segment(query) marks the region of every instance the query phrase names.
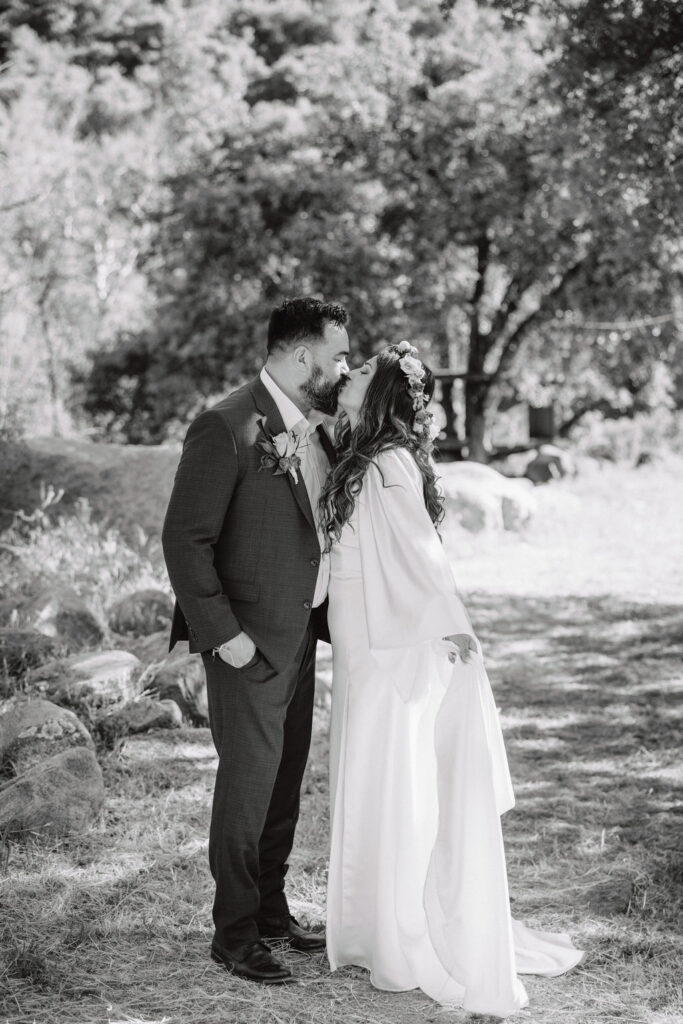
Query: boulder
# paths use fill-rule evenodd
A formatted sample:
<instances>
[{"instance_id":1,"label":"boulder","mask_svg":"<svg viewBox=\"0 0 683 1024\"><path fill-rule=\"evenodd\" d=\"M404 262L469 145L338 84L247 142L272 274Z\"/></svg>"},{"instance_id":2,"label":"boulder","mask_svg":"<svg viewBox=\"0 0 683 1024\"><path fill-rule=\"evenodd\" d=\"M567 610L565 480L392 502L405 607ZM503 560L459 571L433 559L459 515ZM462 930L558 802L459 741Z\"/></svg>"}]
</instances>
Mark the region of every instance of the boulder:
<instances>
[{"instance_id":1,"label":"boulder","mask_svg":"<svg viewBox=\"0 0 683 1024\"><path fill-rule=\"evenodd\" d=\"M522 452L515 452L500 458L494 458L489 462L490 467L496 470L506 477L513 478L520 478L524 477L526 469L529 464L537 455L537 449L532 449Z\"/></svg>"},{"instance_id":2,"label":"boulder","mask_svg":"<svg viewBox=\"0 0 683 1024\"><path fill-rule=\"evenodd\" d=\"M145 687L156 691L160 699L174 700L185 716L196 725L208 725L208 703L206 689L206 680L201 656L197 654L177 654L173 652L158 670L145 676Z\"/></svg>"},{"instance_id":3,"label":"boulder","mask_svg":"<svg viewBox=\"0 0 683 1024\"><path fill-rule=\"evenodd\" d=\"M86 499L97 518L119 529L129 543L137 547L144 547L150 537L159 538L179 456L179 446L155 446L96 443L85 439L45 437L35 437L13 447L3 462L8 468L3 480L3 508L0 514L0 530L10 522L14 511L21 509L29 513L41 505L41 485L58 484L63 493L61 501L49 513L61 514L74 508L80 500Z\"/></svg>"},{"instance_id":4,"label":"boulder","mask_svg":"<svg viewBox=\"0 0 683 1024\"><path fill-rule=\"evenodd\" d=\"M147 636L127 639L126 646L145 666L163 663L169 656L169 630L165 629ZM183 649L187 652L187 643L175 646L173 654L177 656Z\"/></svg>"},{"instance_id":5,"label":"boulder","mask_svg":"<svg viewBox=\"0 0 683 1024\"><path fill-rule=\"evenodd\" d=\"M531 482L506 477L489 466L471 462L457 462L438 466L445 495L447 522L450 517L471 533L488 529L520 530L528 525L536 511L537 503Z\"/></svg>"},{"instance_id":6,"label":"boulder","mask_svg":"<svg viewBox=\"0 0 683 1024\"><path fill-rule=\"evenodd\" d=\"M46 694L57 703L77 706L84 704L97 707L119 703L133 699L141 692L140 674L142 666L138 658L124 650L107 650L102 652L75 655L47 663L37 670L34 677Z\"/></svg>"},{"instance_id":7,"label":"boulder","mask_svg":"<svg viewBox=\"0 0 683 1024\"><path fill-rule=\"evenodd\" d=\"M110 628L115 632L122 635L147 636L170 626L173 614L173 600L164 592L157 589L143 589L130 594L122 598L109 609L108 618Z\"/></svg>"},{"instance_id":8,"label":"boulder","mask_svg":"<svg viewBox=\"0 0 683 1024\"><path fill-rule=\"evenodd\" d=\"M60 836L81 832L91 824L103 805L105 793L102 773L92 750L85 747L76 747L54 755L41 764L29 769L19 778L5 785L0 791L0 835L10 836L23 833L41 831Z\"/></svg>"},{"instance_id":9,"label":"boulder","mask_svg":"<svg viewBox=\"0 0 683 1024\"><path fill-rule=\"evenodd\" d=\"M154 729L168 729L182 727L182 711L175 701L167 699L160 700L149 697L142 696L103 716L97 724L103 734L118 736L140 733Z\"/></svg>"},{"instance_id":10,"label":"boulder","mask_svg":"<svg viewBox=\"0 0 683 1024\"><path fill-rule=\"evenodd\" d=\"M525 477L535 484L545 483L569 475L576 475L576 468L573 458L569 452L554 445L543 445L539 448L537 456L530 461L525 470Z\"/></svg>"},{"instance_id":11,"label":"boulder","mask_svg":"<svg viewBox=\"0 0 683 1024\"><path fill-rule=\"evenodd\" d=\"M62 640L66 648L78 651L101 644L105 636L105 632L96 618L76 592L68 587L55 582L46 583L39 581L29 596L17 605L17 614L20 621L46 635Z\"/></svg>"},{"instance_id":12,"label":"boulder","mask_svg":"<svg viewBox=\"0 0 683 1024\"><path fill-rule=\"evenodd\" d=\"M8 628L0 628L0 666L5 667L7 672L11 675L18 675L55 657L61 647L55 639L35 630Z\"/></svg>"},{"instance_id":13,"label":"boulder","mask_svg":"<svg viewBox=\"0 0 683 1024\"><path fill-rule=\"evenodd\" d=\"M86 727L71 710L61 707L43 699L11 701L0 707L0 768L11 767L13 774L20 775L29 768L64 750L79 746L95 747L92 738Z\"/></svg>"}]
</instances>

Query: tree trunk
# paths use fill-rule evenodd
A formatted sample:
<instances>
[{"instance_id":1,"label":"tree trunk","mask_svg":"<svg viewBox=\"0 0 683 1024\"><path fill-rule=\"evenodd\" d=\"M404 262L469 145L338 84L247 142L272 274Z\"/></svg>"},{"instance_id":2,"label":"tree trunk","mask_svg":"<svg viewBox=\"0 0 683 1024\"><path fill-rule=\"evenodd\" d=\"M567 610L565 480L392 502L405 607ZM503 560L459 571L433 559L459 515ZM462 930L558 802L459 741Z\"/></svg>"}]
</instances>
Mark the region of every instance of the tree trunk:
<instances>
[{"instance_id":1,"label":"tree trunk","mask_svg":"<svg viewBox=\"0 0 683 1024\"><path fill-rule=\"evenodd\" d=\"M482 333L480 322L480 304L483 296L490 249L490 242L485 232L479 239L477 247L477 277L471 301L468 366L465 382L465 429L469 459L478 462L488 462L486 438L486 420L488 408L489 382L483 378L485 361L488 350L488 336Z\"/></svg>"},{"instance_id":2,"label":"tree trunk","mask_svg":"<svg viewBox=\"0 0 683 1024\"><path fill-rule=\"evenodd\" d=\"M44 300L39 305L41 322L46 352L46 367L51 409L51 434L55 437L61 436L62 432L61 416L62 404L60 389L59 370L56 350L52 336L50 322L45 307Z\"/></svg>"},{"instance_id":3,"label":"tree trunk","mask_svg":"<svg viewBox=\"0 0 683 1024\"><path fill-rule=\"evenodd\" d=\"M487 421L489 384L486 382L467 379L465 389L465 410L466 432L469 460L484 463L489 461L489 450L487 440Z\"/></svg>"}]
</instances>

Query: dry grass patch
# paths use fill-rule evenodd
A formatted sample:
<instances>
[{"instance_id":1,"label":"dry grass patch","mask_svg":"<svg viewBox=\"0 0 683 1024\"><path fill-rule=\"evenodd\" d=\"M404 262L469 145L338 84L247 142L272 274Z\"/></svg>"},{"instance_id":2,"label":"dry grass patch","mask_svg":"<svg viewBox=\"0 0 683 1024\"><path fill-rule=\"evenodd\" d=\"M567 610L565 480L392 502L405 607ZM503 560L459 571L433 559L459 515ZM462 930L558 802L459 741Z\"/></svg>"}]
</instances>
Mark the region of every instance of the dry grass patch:
<instances>
[{"instance_id":1,"label":"dry grass patch","mask_svg":"<svg viewBox=\"0 0 683 1024\"><path fill-rule=\"evenodd\" d=\"M481 636L502 716L518 804L504 819L513 913L533 925L570 932L588 954L578 969L560 979L526 979L532 1005L516 1019L535 1024L679 1024L683 1019L682 790L680 740L683 730L683 608L673 597L678 570L672 555L666 579L664 551L672 506L651 510L649 528L660 599L638 600L637 583L649 570L651 552L631 545L635 535L644 536L644 511L635 526L632 506L613 497L617 477L603 476L592 492L581 479L548 491L537 534L519 542L499 538L496 564L492 539L470 540L461 562L475 624ZM324 957L283 953L301 980L296 987L266 989L231 978L209 961L212 886L207 863L207 837L215 758L208 729L186 729L132 738L100 754L109 798L99 824L85 835L65 842L5 845L0 864L0 1020L6 1024L340 1024L459 1024L473 1016L443 1009L419 993L391 994L373 990L364 971L348 967L330 976ZM327 790L327 712L322 698L317 708L313 749L304 785L301 819L288 883L294 913L317 922L324 916L328 839ZM621 482L622 496L639 487L639 507L665 486L639 473ZM580 511L584 531L573 561L568 550L570 521ZM612 579L605 576L611 560L629 549L631 562ZM323 648L319 676L329 678L329 648ZM545 514L555 503L559 510L550 522ZM605 553L607 522L613 536ZM672 483L671 501L682 484Z\"/></svg>"}]
</instances>

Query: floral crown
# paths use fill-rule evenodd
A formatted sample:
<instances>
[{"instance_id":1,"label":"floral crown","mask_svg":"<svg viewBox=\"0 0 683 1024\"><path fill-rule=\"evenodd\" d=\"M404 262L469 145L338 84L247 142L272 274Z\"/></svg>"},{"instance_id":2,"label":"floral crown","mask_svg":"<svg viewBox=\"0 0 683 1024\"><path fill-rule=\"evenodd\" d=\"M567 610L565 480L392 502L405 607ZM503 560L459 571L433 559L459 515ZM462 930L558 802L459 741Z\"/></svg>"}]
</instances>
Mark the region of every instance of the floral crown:
<instances>
[{"instance_id":1,"label":"floral crown","mask_svg":"<svg viewBox=\"0 0 683 1024\"><path fill-rule=\"evenodd\" d=\"M432 413L427 411L425 407L424 381L426 374L425 367L419 359L417 349L404 339L394 347L400 356L399 365L408 382L408 391L412 400L412 406L414 411L413 432L420 437L426 440L433 441L440 432L433 422L434 418Z\"/></svg>"}]
</instances>

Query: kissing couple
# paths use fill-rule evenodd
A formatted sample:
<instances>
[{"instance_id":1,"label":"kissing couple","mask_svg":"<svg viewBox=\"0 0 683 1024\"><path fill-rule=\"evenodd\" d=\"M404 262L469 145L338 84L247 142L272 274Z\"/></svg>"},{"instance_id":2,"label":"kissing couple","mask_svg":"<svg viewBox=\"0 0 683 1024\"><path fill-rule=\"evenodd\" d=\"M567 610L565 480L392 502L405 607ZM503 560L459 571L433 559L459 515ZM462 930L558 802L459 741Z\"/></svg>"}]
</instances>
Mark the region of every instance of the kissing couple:
<instances>
[{"instance_id":1,"label":"kissing couple","mask_svg":"<svg viewBox=\"0 0 683 1024\"><path fill-rule=\"evenodd\" d=\"M177 598L170 642L189 639L190 651L201 653L206 674L210 727L219 758L210 826L209 861L215 883L213 960L237 976L269 985L296 980L266 941L275 938L303 953L326 950L332 970L351 963L368 969L373 986L394 992L419 988L440 1004L503 1017L528 1004L519 972L551 976L567 972L583 957L566 934L541 933L511 919L500 817L514 802L500 724L478 642L437 531L445 513L432 454L432 374L408 341L390 345L351 371L345 308L306 297L286 301L272 312L268 326L266 362L259 375L198 416L188 429L162 533L169 578ZM333 672L330 753L331 840L326 933L304 927L291 915L284 889L312 730L316 640L332 642ZM312 421L338 416L333 432Z\"/></svg>"}]
</instances>

